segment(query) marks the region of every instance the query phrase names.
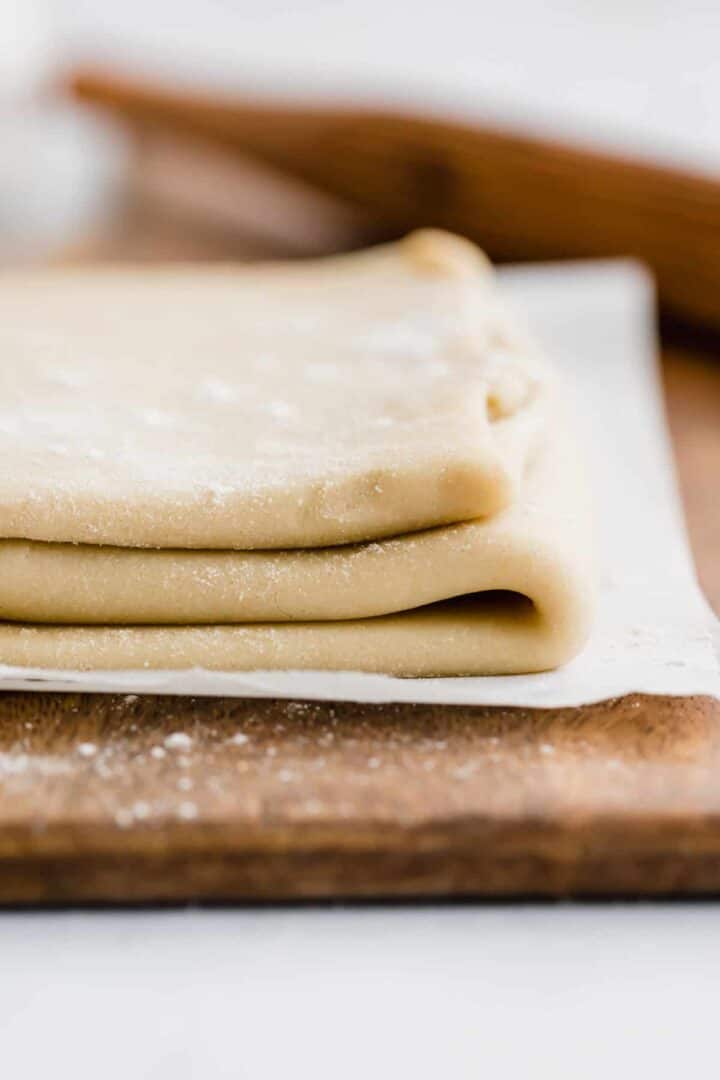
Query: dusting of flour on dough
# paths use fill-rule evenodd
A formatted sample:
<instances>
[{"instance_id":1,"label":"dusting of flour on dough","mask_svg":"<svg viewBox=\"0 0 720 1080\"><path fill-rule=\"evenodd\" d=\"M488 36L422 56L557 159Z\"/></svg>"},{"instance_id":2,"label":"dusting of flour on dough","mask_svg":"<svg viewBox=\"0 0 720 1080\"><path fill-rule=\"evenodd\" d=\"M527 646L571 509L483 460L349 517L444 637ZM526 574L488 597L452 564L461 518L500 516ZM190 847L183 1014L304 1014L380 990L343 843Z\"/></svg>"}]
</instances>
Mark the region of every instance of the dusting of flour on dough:
<instances>
[{"instance_id":1,"label":"dusting of flour on dough","mask_svg":"<svg viewBox=\"0 0 720 1080\"><path fill-rule=\"evenodd\" d=\"M352 269L331 276L267 279L220 270L193 271L186 284L170 270L135 276L120 271L48 273L7 279L0 301L0 458L6 466L0 479L0 535L136 546L180 545L192 521L199 532L191 546L213 545L214 533L227 534L241 520L250 534L278 493L297 510L297 533L313 518L352 523L339 489L351 483L347 502L380 506L398 501L386 480L416 467L431 475L453 446L467 447L467 456L487 454L491 420L522 408L531 376L525 353L504 329L507 320L483 275L445 273L441 259L433 273L408 273L403 254L378 256L377 271ZM43 330L33 329L42 310Z\"/></svg>"}]
</instances>

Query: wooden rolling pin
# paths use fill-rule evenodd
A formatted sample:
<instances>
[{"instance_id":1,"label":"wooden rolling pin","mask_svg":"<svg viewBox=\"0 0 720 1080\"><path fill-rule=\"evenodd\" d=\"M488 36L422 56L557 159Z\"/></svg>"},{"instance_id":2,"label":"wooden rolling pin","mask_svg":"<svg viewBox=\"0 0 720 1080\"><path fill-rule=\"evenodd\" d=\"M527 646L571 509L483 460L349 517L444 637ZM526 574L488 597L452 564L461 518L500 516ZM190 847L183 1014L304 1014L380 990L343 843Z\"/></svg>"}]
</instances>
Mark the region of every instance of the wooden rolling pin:
<instances>
[{"instance_id":1,"label":"wooden rolling pin","mask_svg":"<svg viewBox=\"0 0 720 1080\"><path fill-rule=\"evenodd\" d=\"M497 129L369 108L304 106L227 98L143 82L103 70L78 70L70 80L76 96L106 108L147 130L152 128L204 138L257 159L360 207L377 221L383 236L425 225L444 227L472 236L497 260L632 255L647 261L657 278L661 300L668 310L692 321L720 329L720 180Z\"/></svg>"}]
</instances>

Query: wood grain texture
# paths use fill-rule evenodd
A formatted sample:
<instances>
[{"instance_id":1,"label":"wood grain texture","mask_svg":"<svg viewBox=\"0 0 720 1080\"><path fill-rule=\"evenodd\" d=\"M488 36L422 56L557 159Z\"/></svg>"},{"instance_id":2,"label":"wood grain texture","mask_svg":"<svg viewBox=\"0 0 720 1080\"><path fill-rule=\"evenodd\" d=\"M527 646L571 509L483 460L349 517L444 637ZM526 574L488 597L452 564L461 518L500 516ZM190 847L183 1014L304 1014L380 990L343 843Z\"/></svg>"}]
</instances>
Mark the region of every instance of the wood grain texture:
<instances>
[{"instance_id":1,"label":"wood grain texture","mask_svg":"<svg viewBox=\"0 0 720 1080\"><path fill-rule=\"evenodd\" d=\"M124 78L110 71L77 71L71 81L76 95L125 118L146 132L152 129L201 137L259 159L363 209L388 235L428 224L453 229L476 239L497 260L632 254L647 261L657 278L661 300L667 307L694 320L720 327L720 182L716 178L482 126L447 122L441 119L379 109L316 107L217 97Z\"/></svg>"},{"instance_id":2,"label":"wood grain texture","mask_svg":"<svg viewBox=\"0 0 720 1080\"><path fill-rule=\"evenodd\" d=\"M720 374L716 355L688 349L666 348L663 355L663 367L670 428L674 439L681 493L700 582L715 611L720 615L720 477Z\"/></svg>"},{"instance_id":3,"label":"wood grain texture","mask_svg":"<svg viewBox=\"0 0 720 1080\"><path fill-rule=\"evenodd\" d=\"M297 702L11 694L0 698L0 895L5 902L226 899L499 894L653 893L716 890L720 882L720 707L698 700L628 698L590 709L542 710L369 706ZM173 747L173 733L187 736L187 746Z\"/></svg>"}]
</instances>

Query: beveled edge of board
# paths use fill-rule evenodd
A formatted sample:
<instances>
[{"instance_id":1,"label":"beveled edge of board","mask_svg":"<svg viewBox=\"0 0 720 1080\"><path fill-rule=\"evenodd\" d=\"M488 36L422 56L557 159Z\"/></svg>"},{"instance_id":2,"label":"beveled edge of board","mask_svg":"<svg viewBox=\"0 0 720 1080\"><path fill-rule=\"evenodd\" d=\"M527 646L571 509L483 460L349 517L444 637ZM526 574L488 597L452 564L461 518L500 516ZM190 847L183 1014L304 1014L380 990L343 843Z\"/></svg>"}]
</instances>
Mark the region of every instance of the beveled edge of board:
<instances>
[{"instance_id":1,"label":"beveled edge of board","mask_svg":"<svg viewBox=\"0 0 720 1080\"><path fill-rule=\"evenodd\" d=\"M0 735L52 704L42 738L53 740L61 760L78 763L51 783L54 810L41 825L31 811L0 822L0 904L35 904L473 897L667 896L720 894L720 790L715 791L720 759L720 702L708 698L626 697L579 709L540 710L413 706L380 706L225 699L172 699L114 700L113 696L14 694L0 697ZM73 756L79 739L103 738L117 747L132 799L164 798L176 775L146 774L148 739L156 741L175 729L192 730L197 759L190 755L184 770L192 778L219 752L228 768L228 737L238 724L258 734L250 769L238 791L205 806L199 794L195 820L179 820L171 809L121 828L111 814L85 804L81 779L89 763ZM268 731L285 740L284 762L301 760L333 731L336 739L324 779L326 811L317 821L297 816L274 772L265 770ZM456 806L445 778L436 790L424 787L413 754L444 764L448 733L457 758L476 769ZM340 812L348 777L369 774L355 759L385 746L388 772L375 768L366 788L367 814L349 819ZM600 767L612 761L619 782L594 795L587 790ZM405 789L397 806L383 803L379 791L405 772ZM238 793L252 787L255 801L238 807ZM400 731L410 728L411 742L396 746Z\"/></svg>"}]
</instances>

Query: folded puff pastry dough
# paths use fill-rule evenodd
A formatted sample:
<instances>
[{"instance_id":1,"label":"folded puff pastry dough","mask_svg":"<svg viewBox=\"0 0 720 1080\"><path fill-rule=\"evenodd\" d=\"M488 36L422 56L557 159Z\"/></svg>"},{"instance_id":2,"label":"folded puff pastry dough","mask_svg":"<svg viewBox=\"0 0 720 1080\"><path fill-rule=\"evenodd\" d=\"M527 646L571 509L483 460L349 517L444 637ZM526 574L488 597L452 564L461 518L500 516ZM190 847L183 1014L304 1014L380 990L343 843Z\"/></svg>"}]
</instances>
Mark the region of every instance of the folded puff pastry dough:
<instances>
[{"instance_id":1,"label":"folded puff pastry dough","mask_svg":"<svg viewBox=\"0 0 720 1080\"><path fill-rule=\"evenodd\" d=\"M456 237L427 230L371 252L308 263L262 267L66 270L0 278L0 550L0 663L57 668L191 667L361 669L409 676L531 672L560 665L583 647L593 606L587 498L552 376L495 296L490 268L476 248Z\"/></svg>"}]
</instances>

